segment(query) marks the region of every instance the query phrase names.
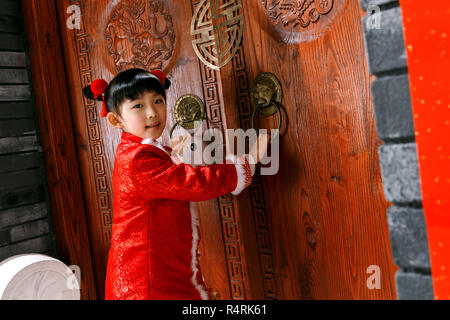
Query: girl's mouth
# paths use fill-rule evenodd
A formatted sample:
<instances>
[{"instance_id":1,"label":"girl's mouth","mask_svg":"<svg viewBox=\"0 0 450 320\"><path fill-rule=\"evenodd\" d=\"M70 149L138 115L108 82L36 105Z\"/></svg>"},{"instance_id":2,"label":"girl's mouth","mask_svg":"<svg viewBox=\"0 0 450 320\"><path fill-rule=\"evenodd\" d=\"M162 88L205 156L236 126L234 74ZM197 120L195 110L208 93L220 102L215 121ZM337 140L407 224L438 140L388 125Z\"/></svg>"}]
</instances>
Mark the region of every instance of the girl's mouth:
<instances>
[{"instance_id":1,"label":"girl's mouth","mask_svg":"<svg viewBox=\"0 0 450 320\"><path fill-rule=\"evenodd\" d=\"M160 124L160 122L157 123L153 125L150 125L146 126L146 129L155 128L159 126Z\"/></svg>"}]
</instances>

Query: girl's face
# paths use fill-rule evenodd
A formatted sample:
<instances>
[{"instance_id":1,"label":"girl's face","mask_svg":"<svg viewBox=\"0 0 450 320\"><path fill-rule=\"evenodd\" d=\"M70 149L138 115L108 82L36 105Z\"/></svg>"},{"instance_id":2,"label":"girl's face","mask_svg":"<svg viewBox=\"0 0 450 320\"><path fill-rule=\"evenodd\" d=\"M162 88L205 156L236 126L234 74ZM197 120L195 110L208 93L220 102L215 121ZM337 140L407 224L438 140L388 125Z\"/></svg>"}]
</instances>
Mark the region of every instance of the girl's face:
<instances>
[{"instance_id":1,"label":"girl's face","mask_svg":"<svg viewBox=\"0 0 450 320\"><path fill-rule=\"evenodd\" d=\"M115 121L108 121L113 125L121 128L126 132L147 140L149 138L155 140L161 136L164 130L166 122L166 103L162 95L153 91L147 91L135 100L126 100L120 105L121 116L113 115L117 117L116 124L111 123Z\"/></svg>"}]
</instances>

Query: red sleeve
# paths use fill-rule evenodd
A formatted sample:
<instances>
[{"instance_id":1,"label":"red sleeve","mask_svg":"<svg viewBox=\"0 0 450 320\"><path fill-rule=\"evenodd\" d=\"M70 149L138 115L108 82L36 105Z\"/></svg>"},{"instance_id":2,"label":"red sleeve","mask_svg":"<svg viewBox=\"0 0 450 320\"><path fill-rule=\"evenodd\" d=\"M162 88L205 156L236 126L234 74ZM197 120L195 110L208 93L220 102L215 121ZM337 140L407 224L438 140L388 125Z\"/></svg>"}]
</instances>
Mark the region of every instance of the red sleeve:
<instances>
[{"instance_id":1,"label":"red sleeve","mask_svg":"<svg viewBox=\"0 0 450 320\"><path fill-rule=\"evenodd\" d=\"M237 195L250 184L254 171L246 157L227 156L227 163L221 164L213 164L206 166L193 166L185 163L175 164L171 161L152 156L146 155L146 152L140 152L132 162L130 169L132 173L131 178L136 191L139 195L147 199L167 199L191 201L203 201L213 199L231 192L232 194Z\"/></svg>"}]
</instances>

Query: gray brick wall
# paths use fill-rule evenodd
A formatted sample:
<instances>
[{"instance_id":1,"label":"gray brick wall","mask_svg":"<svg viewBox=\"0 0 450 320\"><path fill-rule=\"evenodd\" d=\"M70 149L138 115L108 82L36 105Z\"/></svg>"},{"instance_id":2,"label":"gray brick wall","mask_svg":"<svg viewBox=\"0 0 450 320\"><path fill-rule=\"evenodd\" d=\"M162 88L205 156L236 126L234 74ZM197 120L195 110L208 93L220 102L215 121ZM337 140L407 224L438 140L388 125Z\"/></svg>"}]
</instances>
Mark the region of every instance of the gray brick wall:
<instances>
[{"instance_id":1,"label":"gray brick wall","mask_svg":"<svg viewBox=\"0 0 450 320\"><path fill-rule=\"evenodd\" d=\"M379 136L385 143L379 147L379 156L385 196L387 201L392 202L392 206L388 209L387 216L394 263L400 267L395 276L398 299L434 299L426 226L422 204L422 199L412 112L406 54L403 35L401 9L397 1L387 0L360 0L363 10L370 8L377 9L368 11L362 21L364 29L367 58L370 72L377 77L372 84L372 91L377 130ZM375 23L371 19L379 19L379 28L374 28ZM378 11L379 16L373 15Z\"/></svg>"},{"instance_id":2,"label":"gray brick wall","mask_svg":"<svg viewBox=\"0 0 450 320\"><path fill-rule=\"evenodd\" d=\"M374 108L377 110L376 114L376 124L379 138L385 140L391 140L414 137L414 127L410 94L409 81L407 74L402 74L393 76L377 77L373 83L372 87Z\"/></svg>"},{"instance_id":3,"label":"gray brick wall","mask_svg":"<svg viewBox=\"0 0 450 320\"><path fill-rule=\"evenodd\" d=\"M52 229L52 222L47 190L43 155L40 140L32 89L28 55L26 45L20 1L10 0L0 0L0 175L0 261L11 256L24 253L43 253L57 258L55 239Z\"/></svg>"}]
</instances>

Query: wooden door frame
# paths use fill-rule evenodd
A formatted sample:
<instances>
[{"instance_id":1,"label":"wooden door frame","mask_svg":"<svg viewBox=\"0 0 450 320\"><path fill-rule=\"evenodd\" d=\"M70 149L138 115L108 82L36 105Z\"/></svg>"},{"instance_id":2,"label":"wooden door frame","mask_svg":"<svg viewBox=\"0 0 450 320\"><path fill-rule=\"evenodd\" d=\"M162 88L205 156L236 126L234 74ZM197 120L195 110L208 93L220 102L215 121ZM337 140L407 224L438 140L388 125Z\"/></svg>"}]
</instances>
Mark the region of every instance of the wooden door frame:
<instances>
[{"instance_id":1,"label":"wooden door frame","mask_svg":"<svg viewBox=\"0 0 450 320\"><path fill-rule=\"evenodd\" d=\"M45 159L46 175L51 206L51 211L59 259L68 265L78 265L81 271L81 299L96 299L95 283L86 218L85 206L77 156L76 140L74 135L69 94L63 59L55 0L22 0L21 2L25 26L29 59L41 141Z\"/></svg>"}]
</instances>

